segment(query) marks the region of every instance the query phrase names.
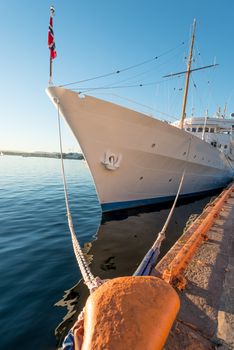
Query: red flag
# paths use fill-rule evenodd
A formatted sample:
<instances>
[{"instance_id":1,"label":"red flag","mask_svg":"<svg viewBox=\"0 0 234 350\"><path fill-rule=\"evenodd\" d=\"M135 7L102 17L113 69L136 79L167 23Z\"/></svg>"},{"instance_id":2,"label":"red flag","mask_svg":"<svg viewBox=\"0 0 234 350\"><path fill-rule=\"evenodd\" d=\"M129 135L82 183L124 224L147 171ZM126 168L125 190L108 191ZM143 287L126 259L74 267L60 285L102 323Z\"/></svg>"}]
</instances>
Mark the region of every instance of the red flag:
<instances>
[{"instance_id":1,"label":"red flag","mask_svg":"<svg viewBox=\"0 0 234 350\"><path fill-rule=\"evenodd\" d=\"M52 59L56 58L57 55L56 50L54 38L53 25L53 13L51 12L49 27L48 34L48 46L50 50L50 59Z\"/></svg>"}]
</instances>

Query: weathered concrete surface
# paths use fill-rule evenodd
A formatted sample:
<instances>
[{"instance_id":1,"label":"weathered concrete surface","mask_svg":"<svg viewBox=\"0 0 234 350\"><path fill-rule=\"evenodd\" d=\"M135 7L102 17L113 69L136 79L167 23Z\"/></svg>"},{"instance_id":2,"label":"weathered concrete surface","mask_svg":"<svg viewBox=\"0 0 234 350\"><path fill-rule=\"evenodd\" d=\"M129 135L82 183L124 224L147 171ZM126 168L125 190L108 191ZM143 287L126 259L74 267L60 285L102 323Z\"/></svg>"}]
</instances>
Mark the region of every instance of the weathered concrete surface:
<instances>
[{"instance_id":1,"label":"weathered concrete surface","mask_svg":"<svg viewBox=\"0 0 234 350\"><path fill-rule=\"evenodd\" d=\"M208 233L209 239L199 249L193 258L186 271L185 276L187 280L187 284L184 292L180 292L181 305L181 309L174 326L168 338L165 348L165 350L194 349L221 349L225 350L234 349L234 193L225 204L219 216L215 221Z\"/></svg>"}]
</instances>

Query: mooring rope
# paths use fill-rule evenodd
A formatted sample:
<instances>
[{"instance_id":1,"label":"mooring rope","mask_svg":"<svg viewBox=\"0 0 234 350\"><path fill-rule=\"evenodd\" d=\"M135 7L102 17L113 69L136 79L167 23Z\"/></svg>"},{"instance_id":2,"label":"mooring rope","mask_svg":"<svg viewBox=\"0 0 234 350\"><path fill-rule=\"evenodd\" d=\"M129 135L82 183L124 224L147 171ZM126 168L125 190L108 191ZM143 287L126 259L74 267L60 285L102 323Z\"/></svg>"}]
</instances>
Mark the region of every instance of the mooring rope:
<instances>
[{"instance_id":1,"label":"mooring rope","mask_svg":"<svg viewBox=\"0 0 234 350\"><path fill-rule=\"evenodd\" d=\"M87 286L91 293L96 289L103 283L99 277L94 277L89 267L77 238L75 233L71 214L70 212L68 196L67 185L65 173L63 157L62 142L61 128L60 119L60 114L59 101L57 100L58 122L59 142L60 146L60 150L61 162L63 182L66 207L67 217L69 229L70 231L73 248L77 262L81 272L84 282Z\"/></svg>"},{"instance_id":2,"label":"mooring rope","mask_svg":"<svg viewBox=\"0 0 234 350\"><path fill-rule=\"evenodd\" d=\"M187 167L189 154L190 152L191 141L191 137L190 136L189 143L187 153L186 162L181 178L175 199L163 227L159 233L158 234L157 238L152 246L146 254L134 274L134 276L140 276L149 275L152 269L155 265L160 252L161 245L163 241L166 237L165 233L169 224L175 208L183 183Z\"/></svg>"}]
</instances>

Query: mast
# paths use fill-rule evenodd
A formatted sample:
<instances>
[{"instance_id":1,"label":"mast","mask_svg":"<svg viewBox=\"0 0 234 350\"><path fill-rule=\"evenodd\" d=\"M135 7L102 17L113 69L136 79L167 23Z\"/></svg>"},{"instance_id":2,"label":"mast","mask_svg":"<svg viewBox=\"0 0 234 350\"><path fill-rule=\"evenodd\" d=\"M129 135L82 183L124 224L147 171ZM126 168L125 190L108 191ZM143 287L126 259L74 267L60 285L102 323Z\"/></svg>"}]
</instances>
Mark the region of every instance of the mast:
<instances>
[{"instance_id":1,"label":"mast","mask_svg":"<svg viewBox=\"0 0 234 350\"><path fill-rule=\"evenodd\" d=\"M186 107L188 90L189 84L191 65L193 53L194 40L195 36L196 23L196 19L194 19L193 26L193 31L192 35L191 44L188 61L187 67L186 78L184 94L183 101L182 109L182 113L180 122L179 126L181 130L182 128L183 130L184 120L186 116Z\"/></svg>"}]
</instances>

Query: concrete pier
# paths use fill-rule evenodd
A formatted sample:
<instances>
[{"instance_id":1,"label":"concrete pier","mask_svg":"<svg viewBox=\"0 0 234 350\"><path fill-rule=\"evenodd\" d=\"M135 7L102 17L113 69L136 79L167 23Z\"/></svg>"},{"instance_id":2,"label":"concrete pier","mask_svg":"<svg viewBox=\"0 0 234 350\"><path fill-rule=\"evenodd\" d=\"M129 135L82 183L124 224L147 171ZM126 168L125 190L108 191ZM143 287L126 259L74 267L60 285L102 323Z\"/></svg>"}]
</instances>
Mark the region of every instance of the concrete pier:
<instances>
[{"instance_id":1,"label":"concrete pier","mask_svg":"<svg viewBox=\"0 0 234 350\"><path fill-rule=\"evenodd\" d=\"M208 232L208 240L204 242L196 252L184 274L187 283L183 292L179 292L181 303L181 308L176 321L171 331L164 349L166 350L193 349L200 350L217 349L228 350L234 349L234 191L231 195L224 203L218 217L214 221L212 226ZM168 253L156 267L157 274L161 274L165 266L169 264L175 253L172 248ZM179 245L183 244L183 239L187 238L182 236ZM178 245L173 248L178 251Z\"/></svg>"},{"instance_id":2,"label":"concrete pier","mask_svg":"<svg viewBox=\"0 0 234 350\"><path fill-rule=\"evenodd\" d=\"M191 216L182 235L159 262L151 274L163 278L165 270L170 272L171 264L178 259L178 255L184 250L190 251L191 246L190 242L196 243L192 250L194 255L187 255L185 260L186 270L179 271L175 279L166 282L175 285L179 280L179 286L183 291L177 290L181 305L179 313L163 348L165 350L219 350L229 350L234 349L234 186L220 194L213 202L206 205L200 216ZM59 328L60 336L66 334L79 313L73 297L71 305L75 305L76 311L71 308L72 318L66 320ZM106 280L107 274L100 270L100 261L96 262L96 272L93 264L93 271ZM87 289L79 289L79 297L85 300L87 296ZM113 269L109 278L119 276L120 270ZM197 234L202 237L197 241L193 239ZM125 231L120 230L126 242ZM74 295L78 295L77 288L72 291ZM125 246L120 250L123 255ZM161 316L165 315L164 311L160 311ZM129 255L129 247L125 247ZM86 295L80 294L85 290ZM132 322L133 329L136 324ZM141 241L146 241L144 236ZM137 246L138 250L143 246ZM131 327L127 329L131 333ZM120 239L118 230L118 241ZM130 258L128 265L132 262ZM134 255L136 250L134 246ZM119 260L123 262L124 258ZM183 211L178 214L182 215Z\"/></svg>"}]
</instances>

